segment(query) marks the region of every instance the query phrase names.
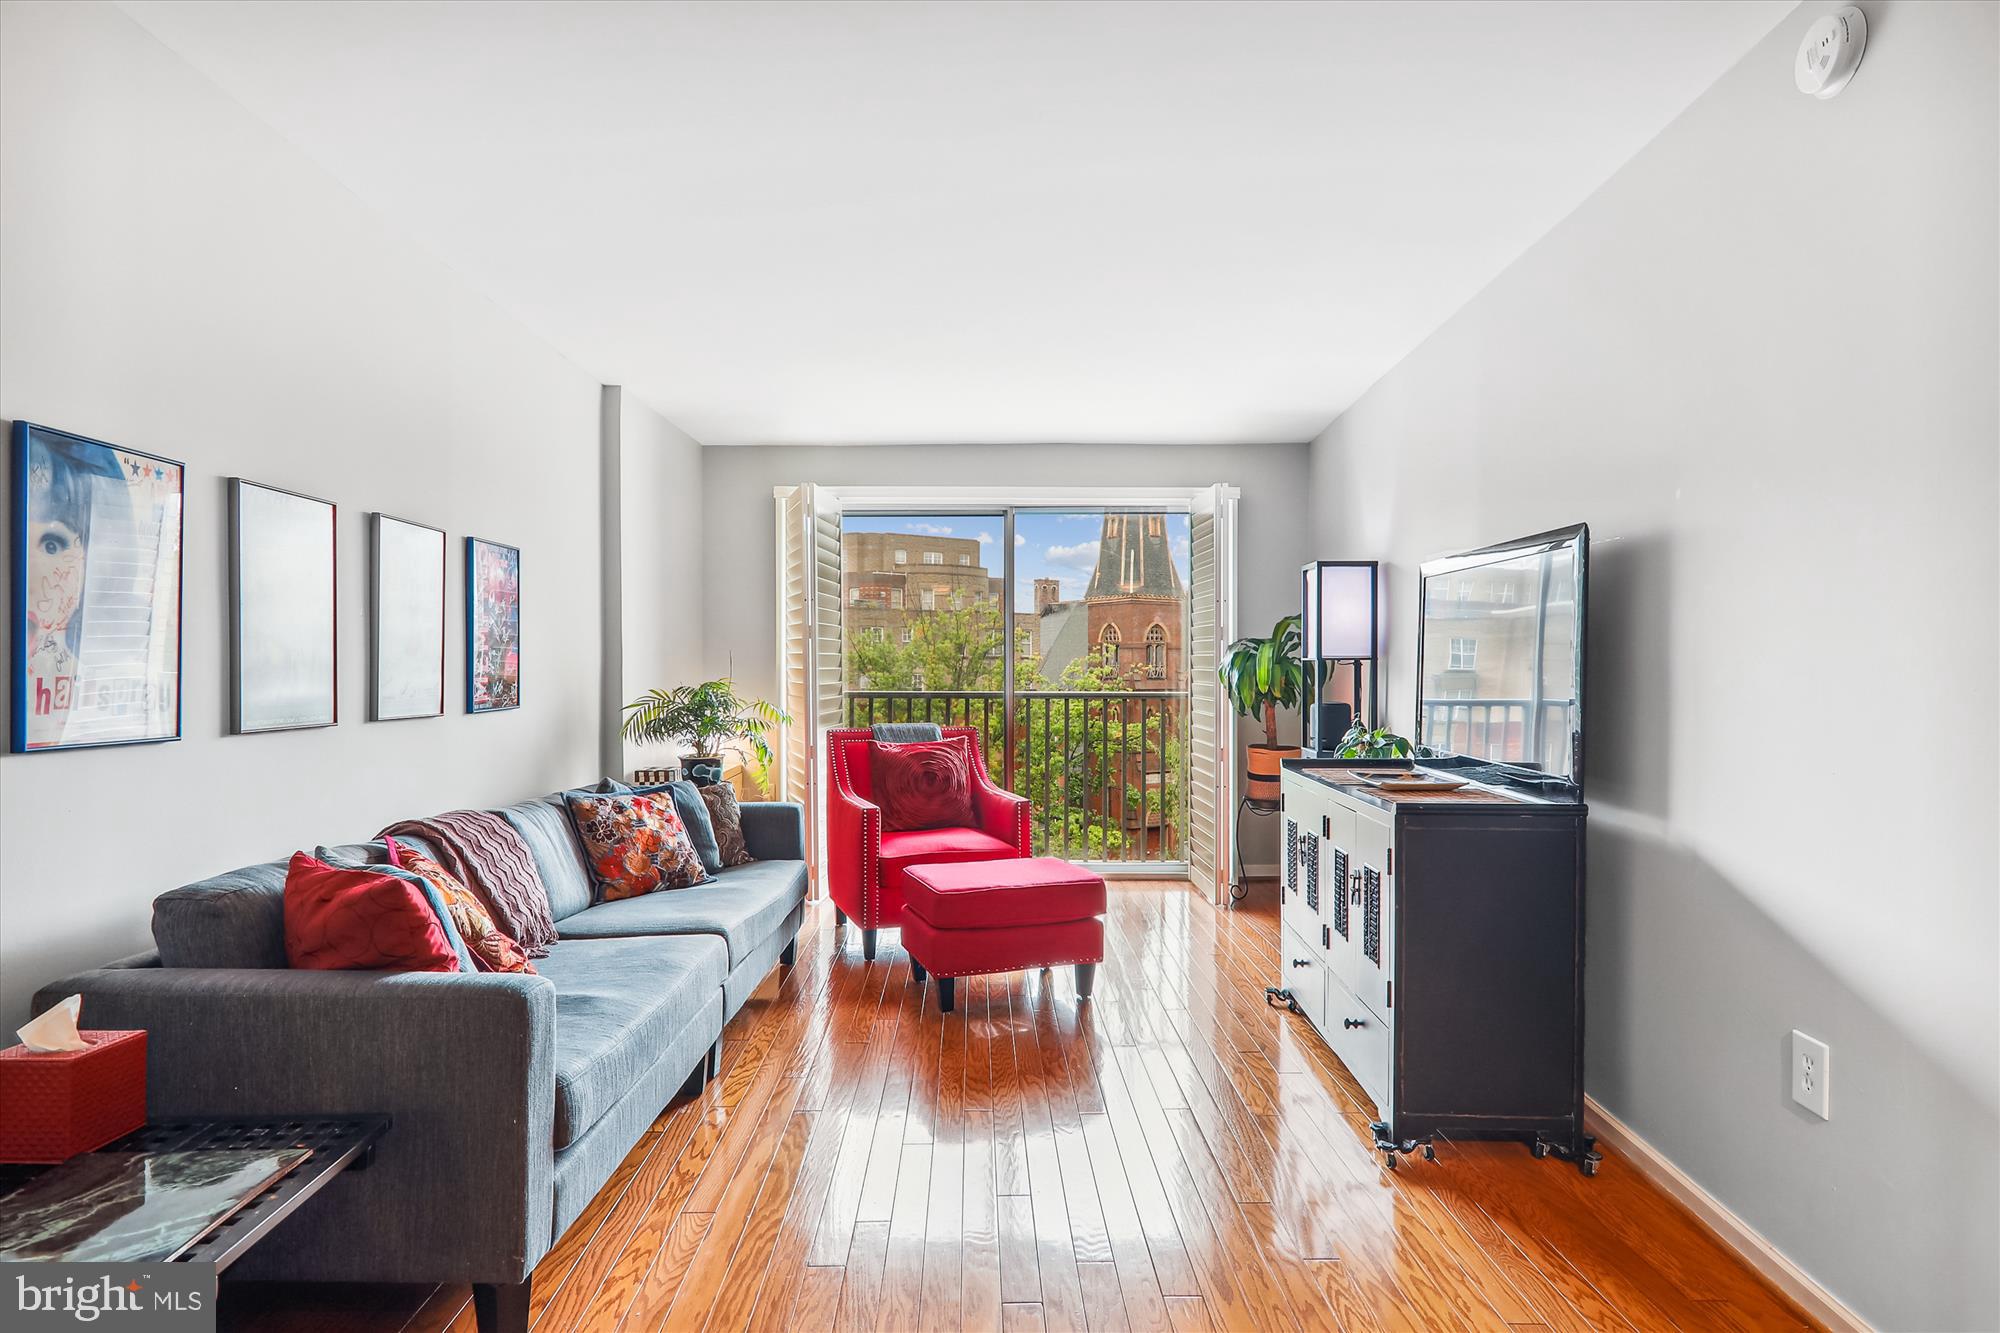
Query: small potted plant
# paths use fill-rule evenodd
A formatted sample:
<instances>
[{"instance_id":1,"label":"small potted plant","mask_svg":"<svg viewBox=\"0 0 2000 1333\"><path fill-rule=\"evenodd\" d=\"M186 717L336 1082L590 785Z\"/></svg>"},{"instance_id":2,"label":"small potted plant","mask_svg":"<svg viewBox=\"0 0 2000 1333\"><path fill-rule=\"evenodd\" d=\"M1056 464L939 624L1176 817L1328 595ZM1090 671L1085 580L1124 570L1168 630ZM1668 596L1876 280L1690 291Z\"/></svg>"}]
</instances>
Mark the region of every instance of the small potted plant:
<instances>
[{"instance_id":1,"label":"small potted plant","mask_svg":"<svg viewBox=\"0 0 2000 1333\"><path fill-rule=\"evenodd\" d=\"M1218 673L1227 697L1239 715L1263 718L1265 742L1247 747L1248 793L1250 800L1274 805L1279 801L1281 760L1301 754L1298 746L1280 746L1277 734L1277 709L1298 707L1307 694L1307 672L1301 657L1301 617L1292 614L1279 620L1267 638L1245 637L1228 646Z\"/></svg>"},{"instance_id":2,"label":"small potted plant","mask_svg":"<svg viewBox=\"0 0 2000 1333\"><path fill-rule=\"evenodd\" d=\"M626 740L637 743L683 743L694 751L680 757L684 772L698 765L712 765L719 774L722 763L720 742L742 741L760 785L767 777L772 754L764 733L771 727L790 724L790 717L769 702L738 696L732 681L725 678L667 690L654 689L626 706L621 733Z\"/></svg>"},{"instance_id":3,"label":"small potted plant","mask_svg":"<svg viewBox=\"0 0 2000 1333\"><path fill-rule=\"evenodd\" d=\"M1384 728L1370 728L1358 719L1339 742L1337 749L1338 757L1345 759L1407 759L1413 755L1412 744L1405 738Z\"/></svg>"}]
</instances>

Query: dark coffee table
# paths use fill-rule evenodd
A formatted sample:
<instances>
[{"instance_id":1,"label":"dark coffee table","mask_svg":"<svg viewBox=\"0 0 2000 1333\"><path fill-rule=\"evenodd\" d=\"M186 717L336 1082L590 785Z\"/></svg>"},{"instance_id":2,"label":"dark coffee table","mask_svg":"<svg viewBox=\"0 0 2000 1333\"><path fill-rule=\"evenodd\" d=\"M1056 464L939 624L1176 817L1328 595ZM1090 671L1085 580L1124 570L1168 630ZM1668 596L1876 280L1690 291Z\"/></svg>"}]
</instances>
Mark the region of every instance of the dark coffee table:
<instances>
[{"instance_id":1,"label":"dark coffee table","mask_svg":"<svg viewBox=\"0 0 2000 1333\"><path fill-rule=\"evenodd\" d=\"M390 1116L377 1114L341 1116L180 1118L153 1122L95 1151L107 1153L147 1153L221 1149L267 1151L294 1148L310 1148L311 1155L224 1219L176 1257L175 1262L214 1263L219 1274L244 1255L268 1233L344 1170L365 1168L390 1124ZM6 1208L8 1196L51 1166L0 1164L0 1209Z\"/></svg>"}]
</instances>

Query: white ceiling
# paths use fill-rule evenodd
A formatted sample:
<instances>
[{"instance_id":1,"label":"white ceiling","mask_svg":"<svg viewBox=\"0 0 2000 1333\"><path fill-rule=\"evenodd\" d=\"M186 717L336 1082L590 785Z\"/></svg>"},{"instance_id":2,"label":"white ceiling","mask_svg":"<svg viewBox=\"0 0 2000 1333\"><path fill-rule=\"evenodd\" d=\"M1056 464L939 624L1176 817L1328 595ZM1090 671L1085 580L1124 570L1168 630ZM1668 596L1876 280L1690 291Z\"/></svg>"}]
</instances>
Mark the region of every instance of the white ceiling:
<instances>
[{"instance_id":1,"label":"white ceiling","mask_svg":"<svg viewBox=\"0 0 2000 1333\"><path fill-rule=\"evenodd\" d=\"M592 375L627 387L704 442L1299 441L1314 434L1637 151L1783 17L1796 0L1592 0L1588 3L1084 4L335 3L126 0L124 10Z\"/></svg>"}]
</instances>

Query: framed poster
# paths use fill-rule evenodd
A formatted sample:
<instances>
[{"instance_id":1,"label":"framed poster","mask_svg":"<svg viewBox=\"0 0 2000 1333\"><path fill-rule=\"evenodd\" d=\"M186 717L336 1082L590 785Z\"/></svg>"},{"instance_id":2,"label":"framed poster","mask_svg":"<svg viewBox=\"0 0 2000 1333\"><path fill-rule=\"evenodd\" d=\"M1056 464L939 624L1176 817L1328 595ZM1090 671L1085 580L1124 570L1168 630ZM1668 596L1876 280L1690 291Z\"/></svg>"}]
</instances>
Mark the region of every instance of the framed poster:
<instances>
[{"instance_id":1,"label":"framed poster","mask_svg":"<svg viewBox=\"0 0 2000 1333\"><path fill-rule=\"evenodd\" d=\"M337 508L333 503L233 477L229 482L232 675L232 731L239 734L329 726L337 723Z\"/></svg>"},{"instance_id":2,"label":"framed poster","mask_svg":"<svg viewBox=\"0 0 2000 1333\"><path fill-rule=\"evenodd\" d=\"M467 712L480 713L520 707L520 553L518 548L469 536L466 540L467 637Z\"/></svg>"},{"instance_id":3,"label":"framed poster","mask_svg":"<svg viewBox=\"0 0 2000 1333\"><path fill-rule=\"evenodd\" d=\"M16 753L177 740L181 734L182 592L184 466L179 462L18 420L13 427L11 669L12 748Z\"/></svg>"},{"instance_id":4,"label":"framed poster","mask_svg":"<svg viewBox=\"0 0 2000 1333\"><path fill-rule=\"evenodd\" d=\"M378 721L440 716L445 709L446 535L442 530L378 513L371 515L370 664L370 718Z\"/></svg>"}]
</instances>

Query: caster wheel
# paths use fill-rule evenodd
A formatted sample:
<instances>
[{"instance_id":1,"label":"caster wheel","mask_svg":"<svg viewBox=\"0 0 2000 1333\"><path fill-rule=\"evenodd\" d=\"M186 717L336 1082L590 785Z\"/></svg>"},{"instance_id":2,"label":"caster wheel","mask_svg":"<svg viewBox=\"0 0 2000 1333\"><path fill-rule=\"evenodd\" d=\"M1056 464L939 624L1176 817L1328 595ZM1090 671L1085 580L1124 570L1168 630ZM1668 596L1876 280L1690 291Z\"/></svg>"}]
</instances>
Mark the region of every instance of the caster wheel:
<instances>
[{"instance_id":1,"label":"caster wheel","mask_svg":"<svg viewBox=\"0 0 2000 1333\"><path fill-rule=\"evenodd\" d=\"M1433 1145L1425 1144L1422 1150L1424 1159L1429 1162L1434 1162L1437 1160Z\"/></svg>"},{"instance_id":2,"label":"caster wheel","mask_svg":"<svg viewBox=\"0 0 2000 1333\"><path fill-rule=\"evenodd\" d=\"M1394 1171L1398 1169L1398 1159L1397 1154L1391 1152L1385 1154L1385 1165L1388 1170Z\"/></svg>"},{"instance_id":3,"label":"caster wheel","mask_svg":"<svg viewBox=\"0 0 2000 1333\"><path fill-rule=\"evenodd\" d=\"M1544 1142L1538 1139L1531 1144L1531 1155L1538 1160L1545 1159L1549 1154L1549 1146Z\"/></svg>"}]
</instances>

